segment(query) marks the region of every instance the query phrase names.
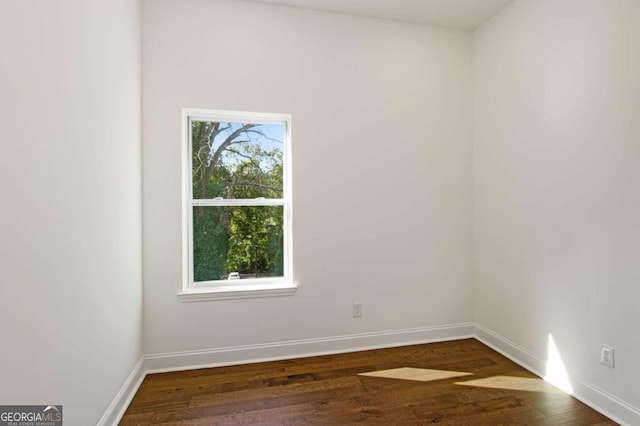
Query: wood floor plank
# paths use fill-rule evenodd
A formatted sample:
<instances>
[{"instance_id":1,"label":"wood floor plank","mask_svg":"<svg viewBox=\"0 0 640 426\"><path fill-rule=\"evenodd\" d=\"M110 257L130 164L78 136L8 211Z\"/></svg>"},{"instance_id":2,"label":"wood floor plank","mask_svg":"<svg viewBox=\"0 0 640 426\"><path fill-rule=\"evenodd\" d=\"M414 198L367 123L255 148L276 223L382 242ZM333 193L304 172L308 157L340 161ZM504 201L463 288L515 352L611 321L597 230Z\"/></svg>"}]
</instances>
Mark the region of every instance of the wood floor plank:
<instances>
[{"instance_id":1,"label":"wood floor plank","mask_svg":"<svg viewBox=\"0 0 640 426\"><path fill-rule=\"evenodd\" d=\"M209 393L196 396L191 398L190 408L203 407L215 405L219 405L232 402L239 402L247 404L252 401L268 398L276 398L302 394L311 392L324 391L334 391L339 388L359 386L361 384L356 376L338 378L315 381L308 383L304 382L283 386L274 387L265 392L264 388L248 389L234 392L220 393Z\"/></svg>"},{"instance_id":2,"label":"wood floor plank","mask_svg":"<svg viewBox=\"0 0 640 426\"><path fill-rule=\"evenodd\" d=\"M616 425L612 421L568 395L561 392L473 338L456 341L262 363L148 375L122 418L121 425L331 425L367 424L420 425L425 424L490 426L501 425ZM421 369L468 373L464 376L433 375L433 380L420 381L361 375L365 373L403 368Z\"/></svg>"}]
</instances>

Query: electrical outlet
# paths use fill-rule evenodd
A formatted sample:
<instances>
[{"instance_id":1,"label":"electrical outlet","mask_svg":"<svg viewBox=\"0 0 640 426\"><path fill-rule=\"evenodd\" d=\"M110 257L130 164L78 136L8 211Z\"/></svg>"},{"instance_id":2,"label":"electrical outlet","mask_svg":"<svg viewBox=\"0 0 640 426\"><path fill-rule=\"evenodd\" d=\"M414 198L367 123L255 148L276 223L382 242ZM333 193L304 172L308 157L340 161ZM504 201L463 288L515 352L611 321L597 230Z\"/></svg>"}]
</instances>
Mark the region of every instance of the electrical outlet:
<instances>
[{"instance_id":1,"label":"electrical outlet","mask_svg":"<svg viewBox=\"0 0 640 426\"><path fill-rule=\"evenodd\" d=\"M360 302L354 302L352 308L352 313L354 318L357 317L361 317L362 315L362 303Z\"/></svg>"},{"instance_id":2,"label":"electrical outlet","mask_svg":"<svg viewBox=\"0 0 640 426\"><path fill-rule=\"evenodd\" d=\"M601 364L602 364L611 368L614 368L614 348L603 345L601 345Z\"/></svg>"}]
</instances>

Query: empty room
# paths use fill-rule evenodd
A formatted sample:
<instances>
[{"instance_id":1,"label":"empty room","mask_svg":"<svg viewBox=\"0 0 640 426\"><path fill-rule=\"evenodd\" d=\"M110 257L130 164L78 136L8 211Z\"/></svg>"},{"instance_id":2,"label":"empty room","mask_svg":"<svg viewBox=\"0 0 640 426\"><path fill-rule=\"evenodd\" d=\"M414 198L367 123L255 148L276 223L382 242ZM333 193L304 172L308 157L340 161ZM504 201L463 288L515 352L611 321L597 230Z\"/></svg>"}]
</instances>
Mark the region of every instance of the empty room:
<instances>
[{"instance_id":1,"label":"empty room","mask_svg":"<svg viewBox=\"0 0 640 426\"><path fill-rule=\"evenodd\" d=\"M640 0L0 0L0 250L0 425L300 424L640 425L640 171Z\"/></svg>"}]
</instances>

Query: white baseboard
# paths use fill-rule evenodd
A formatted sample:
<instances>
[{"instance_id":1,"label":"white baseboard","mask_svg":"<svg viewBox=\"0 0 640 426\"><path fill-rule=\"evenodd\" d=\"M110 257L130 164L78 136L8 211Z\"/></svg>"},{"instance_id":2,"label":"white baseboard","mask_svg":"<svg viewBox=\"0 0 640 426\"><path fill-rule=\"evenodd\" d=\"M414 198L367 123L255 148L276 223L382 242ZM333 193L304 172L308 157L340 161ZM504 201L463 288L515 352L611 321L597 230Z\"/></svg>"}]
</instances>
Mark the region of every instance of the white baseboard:
<instances>
[{"instance_id":1,"label":"white baseboard","mask_svg":"<svg viewBox=\"0 0 640 426\"><path fill-rule=\"evenodd\" d=\"M541 377L545 376L545 370L546 364L526 349L520 346L508 339L490 330L479 324L476 324L476 328L475 337L480 341L526 369Z\"/></svg>"},{"instance_id":2,"label":"white baseboard","mask_svg":"<svg viewBox=\"0 0 640 426\"><path fill-rule=\"evenodd\" d=\"M474 323L450 325L347 335L332 337L243 346L191 351L145 355L137 364L100 420L97 426L117 425L147 374L241 364L351 352L366 350L454 340L474 337Z\"/></svg>"},{"instance_id":3,"label":"white baseboard","mask_svg":"<svg viewBox=\"0 0 640 426\"><path fill-rule=\"evenodd\" d=\"M571 395L602 414L623 425L640 425L640 409L627 403L599 388L569 374L568 378L573 390ZM486 328L480 324L476 324L475 338L530 371L541 377L545 377L546 363L530 352L506 338Z\"/></svg>"},{"instance_id":4,"label":"white baseboard","mask_svg":"<svg viewBox=\"0 0 640 426\"><path fill-rule=\"evenodd\" d=\"M144 357L142 357L134 367L132 371L97 424L99 426L117 425L124 414L127 408L141 384L146 374L143 368Z\"/></svg>"},{"instance_id":5,"label":"white baseboard","mask_svg":"<svg viewBox=\"0 0 640 426\"><path fill-rule=\"evenodd\" d=\"M474 323L465 323L435 327L429 327L387 331L291 341L203 350L148 355L144 357L144 365L146 373L154 373L260 362L351 352L382 348L460 339L474 337Z\"/></svg>"},{"instance_id":6,"label":"white baseboard","mask_svg":"<svg viewBox=\"0 0 640 426\"><path fill-rule=\"evenodd\" d=\"M479 324L465 323L452 325L356 334L322 338L192 351L146 355L139 361L98 423L98 426L117 425L144 378L146 374L279 360L350 352L427 343L457 340L467 338L475 338L530 371L542 377L546 368L545 362L521 346ZM570 376L574 397L617 422L624 425L640 425L640 410L597 387Z\"/></svg>"}]
</instances>

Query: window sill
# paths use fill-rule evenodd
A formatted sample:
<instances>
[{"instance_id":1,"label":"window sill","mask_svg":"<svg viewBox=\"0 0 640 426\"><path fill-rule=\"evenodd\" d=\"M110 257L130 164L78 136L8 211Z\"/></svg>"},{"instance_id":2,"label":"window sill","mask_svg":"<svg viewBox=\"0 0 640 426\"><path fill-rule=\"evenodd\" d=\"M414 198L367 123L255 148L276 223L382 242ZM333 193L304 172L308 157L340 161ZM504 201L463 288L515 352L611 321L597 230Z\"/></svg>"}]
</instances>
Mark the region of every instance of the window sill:
<instances>
[{"instance_id":1,"label":"window sill","mask_svg":"<svg viewBox=\"0 0 640 426\"><path fill-rule=\"evenodd\" d=\"M260 284L245 284L223 285L212 287L193 288L179 292L177 297L183 302L194 302L216 300L224 300L254 298L259 298L289 296L295 295L297 288L297 284L285 282L280 283Z\"/></svg>"}]
</instances>

